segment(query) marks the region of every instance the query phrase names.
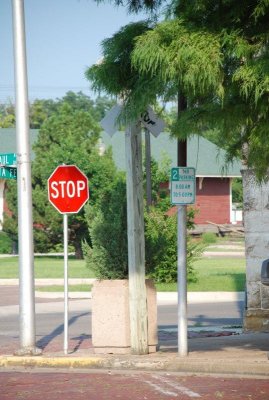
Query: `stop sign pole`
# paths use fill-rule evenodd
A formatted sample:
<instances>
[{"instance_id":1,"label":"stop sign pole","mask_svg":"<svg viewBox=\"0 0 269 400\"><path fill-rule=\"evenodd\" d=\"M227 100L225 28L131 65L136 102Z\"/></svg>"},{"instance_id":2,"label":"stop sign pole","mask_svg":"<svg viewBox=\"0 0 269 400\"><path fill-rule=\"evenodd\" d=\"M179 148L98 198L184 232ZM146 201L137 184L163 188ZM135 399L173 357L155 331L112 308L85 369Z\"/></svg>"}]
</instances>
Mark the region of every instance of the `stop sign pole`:
<instances>
[{"instance_id":1,"label":"stop sign pole","mask_svg":"<svg viewBox=\"0 0 269 400\"><path fill-rule=\"evenodd\" d=\"M88 179L75 165L60 165L52 173L48 180L48 198L51 203L63 216L63 227L64 249L64 353L68 354L68 214L78 213L89 198Z\"/></svg>"}]
</instances>

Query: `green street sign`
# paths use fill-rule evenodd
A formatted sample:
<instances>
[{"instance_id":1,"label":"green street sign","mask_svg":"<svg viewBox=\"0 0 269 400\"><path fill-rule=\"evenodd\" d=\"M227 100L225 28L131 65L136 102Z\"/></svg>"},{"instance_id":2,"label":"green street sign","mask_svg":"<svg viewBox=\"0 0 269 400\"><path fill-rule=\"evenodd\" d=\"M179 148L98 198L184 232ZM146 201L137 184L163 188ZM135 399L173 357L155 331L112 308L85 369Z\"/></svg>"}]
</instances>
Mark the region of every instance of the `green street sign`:
<instances>
[{"instance_id":1,"label":"green street sign","mask_svg":"<svg viewBox=\"0 0 269 400\"><path fill-rule=\"evenodd\" d=\"M15 167L11 167L5 166L7 167L0 167L0 178L5 179L17 179L17 168Z\"/></svg>"},{"instance_id":2,"label":"green street sign","mask_svg":"<svg viewBox=\"0 0 269 400\"><path fill-rule=\"evenodd\" d=\"M17 161L16 153L0 153L0 167L8 166L13 167L16 165Z\"/></svg>"},{"instance_id":3,"label":"green street sign","mask_svg":"<svg viewBox=\"0 0 269 400\"><path fill-rule=\"evenodd\" d=\"M196 191L196 182L195 169L191 167L175 167L171 169L171 203L174 205L184 205L191 204L195 203Z\"/></svg>"}]
</instances>

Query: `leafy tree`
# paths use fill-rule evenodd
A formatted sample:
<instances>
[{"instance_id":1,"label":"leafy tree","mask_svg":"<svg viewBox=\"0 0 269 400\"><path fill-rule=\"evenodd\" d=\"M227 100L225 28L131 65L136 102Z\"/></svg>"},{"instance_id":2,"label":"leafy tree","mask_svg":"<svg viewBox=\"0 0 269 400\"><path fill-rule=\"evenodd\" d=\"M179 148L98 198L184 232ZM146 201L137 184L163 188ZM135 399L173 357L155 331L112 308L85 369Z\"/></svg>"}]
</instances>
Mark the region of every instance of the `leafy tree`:
<instances>
[{"instance_id":1,"label":"leafy tree","mask_svg":"<svg viewBox=\"0 0 269 400\"><path fill-rule=\"evenodd\" d=\"M36 157L33 166L33 193L35 222L41 226L46 228L45 231L49 238L51 243L55 243L59 242L59 233L61 226L60 222L61 218L57 212L48 204L44 207L44 197L46 197L46 186L48 178L56 166L63 163L68 164L76 164L88 177L90 184L90 190L91 202L97 202L99 194L103 186L109 185L113 177L115 170L111 152L106 153L103 157L99 155L97 145L100 129L89 112L75 110L67 103L63 103L55 114L50 117L42 126L39 135L38 141L34 148ZM70 241L75 247L77 257L82 257L81 246L81 241L87 231L87 228L84 216L84 209L77 214L73 214L69 219L70 233Z\"/></svg>"},{"instance_id":2,"label":"leafy tree","mask_svg":"<svg viewBox=\"0 0 269 400\"><path fill-rule=\"evenodd\" d=\"M103 54L102 62L94 65L86 71L86 77L91 81L93 90L102 91L111 96L117 96L121 98L124 103L124 109L122 117L123 121L129 120L136 120L138 115L146 109L149 104L154 105L158 95L164 92L164 86L161 79L152 80L150 76L146 71L143 73L138 73L137 69L131 64L131 55L136 43L136 38L151 29L151 25L149 21L144 21L130 24L124 27L111 38L106 39L102 42Z\"/></svg>"},{"instance_id":3,"label":"leafy tree","mask_svg":"<svg viewBox=\"0 0 269 400\"><path fill-rule=\"evenodd\" d=\"M242 147L248 147L243 156L248 166L255 168L258 177L263 177L267 172L269 155L266 138L269 109L268 104L268 25L269 7L268 2L254 1L237 2L233 0L229 0L217 3L210 0L190 2L186 1L174 2L174 19L162 22L136 40L135 48L132 55L134 64L141 73L148 72L155 81L157 75L163 76L169 86L178 84L188 98L188 109L179 116L174 132L184 137L193 132L202 134L208 129L214 129L219 138L226 141L230 157L242 155Z\"/></svg>"},{"instance_id":4,"label":"leafy tree","mask_svg":"<svg viewBox=\"0 0 269 400\"><path fill-rule=\"evenodd\" d=\"M15 109L14 105L10 102L6 103L8 104L1 104L0 107L0 128L7 128L14 127L15 125Z\"/></svg>"},{"instance_id":5,"label":"leafy tree","mask_svg":"<svg viewBox=\"0 0 269 400\"><path fill-rule=\"evenodd\" d=\"M85 173L89 180L90 194L90 202L97 203L103 188L110 185L116 169L112 157L111 150L106 151L103 156L99 155L98 142L100 129L89 110L85 111L74 108L68 103L62 102L54 112L44 121L40 130L37 142L34 147L35 157L32 167L33 205L33 217L35 229L34 239L36 251L46 251L53 250L62 240L62 217L47 200L47 180L58 164L75 164ZM82 257L81 240L88 236L88 231L85 219L84 208L79 213L70 215L69 220L69 242L75 247L76 257ZM13 215L5 218L4 229L16 234L16 199L15 190L9 183L8 192L12 200L8 203Z\"/></svg>"},{"instance_id":6,"label":"leafy tree","mask_svg":"<svg viewBox=\"0 0 269 400\"><path fill-rule=\"evenodd\" d=\"M44 121L47 119L59 109L63 103L68 104L72 107L73 110L78 110L88 112L90 111L95 121L100 121L108 110L115 104L115 100L105 97L100 96L93 100L82 92L76 93L72 91L68 91L62 98L54 100L50 99L36 99L31 103L29 105L29 112L30 128L35 129L40 129ZM9 103L0 105L0 128L7 128L15 126L15 105L10 102Z\"/></svg>"},{"instance_id":7,"label":"leafy tree","mask_svg":"<svg viewBox=\"0 0 269 400\"><path fill-rule=\"evenodd\" d=\"M57 107L57 103L53 100L49 99L50 100L44 99L36 99L30 104L29 108L29 112L30 128L35 129L40 129L44 121L48 118L55 112Z\"/></svg>"},{"instance_id":8,"label":"leafy tree","mask_svg":"<svg viewBox=\"0 0 269 400\"><path fill-rule=\"evenodd\" d=\"M197 0L190 2L186 0L172 0L167 7L170 18L159 23L148 24L148 28L141 36L130 41L136 41L130 54L132 60L130 70L135 74L147 75L149 84L144 87L142 99L125 92L125 103L136 101L143 103L145 98L150 104L155 95L175 96L179 92L188 98L188 109L181 113L176 122L174 132L177 137L184 138L193 132L203 134L209 129L214 129L217 136L216 142L226 142L226 148L229 152L229 161L235 156L241 156L249 167L254 167L259 179L266 177L269 158L269 150L267 138L267 124L269 111L268 102L268 73L269 69L268 50L268 29L269 5L267 0L248 0L244 1L228 0L217 2L210 0ZM115 0L114 3L124 5L131 11L136 12L142 9L155 10L159 7L165 7L166 1L131 0L127 1ZM128 31L126 26L121 32ZM155 92L149 89L155 87ZM160 86L160 82L165 84Z\"/></svg>"}]
</instances>

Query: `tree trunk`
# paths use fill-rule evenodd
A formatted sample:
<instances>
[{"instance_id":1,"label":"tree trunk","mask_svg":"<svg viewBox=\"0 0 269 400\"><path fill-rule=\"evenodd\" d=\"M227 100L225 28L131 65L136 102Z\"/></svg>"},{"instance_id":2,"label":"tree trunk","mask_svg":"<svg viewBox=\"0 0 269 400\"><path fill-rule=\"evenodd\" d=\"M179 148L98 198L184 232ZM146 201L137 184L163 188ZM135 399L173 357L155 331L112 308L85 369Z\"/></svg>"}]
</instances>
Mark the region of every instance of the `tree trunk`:
<instances>
[{"instance_id":1,"label":"tree trunk","mask_svg":"<svg viewBox=\"0 0 269 400\"><path fill-rule=\"evenodd\" d=\"M77 259L81 259L85 258L83 256L83 252L81 244L81 240L79 238L77 241L76 239L74 243L75 251L75 258Z\"/></svg>"}]
</instances>

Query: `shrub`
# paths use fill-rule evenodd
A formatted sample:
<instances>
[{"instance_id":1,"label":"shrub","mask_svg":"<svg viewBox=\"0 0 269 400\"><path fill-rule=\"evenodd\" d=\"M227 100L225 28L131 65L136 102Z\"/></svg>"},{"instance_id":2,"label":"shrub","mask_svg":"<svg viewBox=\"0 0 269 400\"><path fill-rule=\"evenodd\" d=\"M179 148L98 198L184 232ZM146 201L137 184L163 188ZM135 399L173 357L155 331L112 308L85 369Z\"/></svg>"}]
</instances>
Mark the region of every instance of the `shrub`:
<instances>
[{"instance_id":1,"label":"shrub","mask_svg":"<svg viewBox=\"0 0 269 400\"><path fill-rule=\"evenodd\" d=\"M160 211L153 208L150 212L145 215L145 232L146 254L146 269L149 276L153 278L157 282L164 282L168 283L177 281L177 220L176 216L167 216ZM187 278L188 282L197 282L197 275L193 267L194 262L201 254L203 250L203 246L200 244L192 242L190 237L187 238ZM190 215L188 213L188 219L190 219Z\"/></svg>"},{"instance_id":2,"label":"shrub","mask_svg":"<svg viewBox=\"0 0 269 400\"><path fill-rule=\"evenodd\" d=\"M5 233L4 232L0 232L0 254L11 254L12 252L12 241L9 236Z\"/></svg>"},{"instance_id":3,"label":"shrub","mask_svg":"<svg viewBox=\"0 0 269 400\"><path fill-rule=\"evenodd\" d=\"M104 194L100 202L97 206L86 206L86 217L89 228L89 232L91 240L90 244L84 243L83 250L87 266L91 268L95 273L96 277L100 279L124 279L128 278L128 252L127 229L126 186L124 175L119 174ZM177 220L176 216L167 216L163 210L153 206L148 214L145 210L145 242L146 274L157 282L177 282ZM202 251L203 246L192 242L188 237L187 246L187 262L188 282L193 282L197 281L197 277L193 267L193 262L198 258ZM193 226L194 211L191 208L188 212L188 227Z\"/></svg>"},{"instance_id":4,"label":"shrub","mask_svg":"<svg viewBox=\"0 0 269 400\"><path fill-rule=\"evenodd\" d=\"M97 278L104 279L123 279L128 277L128 255L127 232L126 197L126 187L125 180L123 175L118 175L109 189L104 193L102 198L98 207L90 206L86 207L86 217L88 224L91 241L91 245L84 243L83 250L87 266L94 270Z\"/></svg>"}]
</instances>

